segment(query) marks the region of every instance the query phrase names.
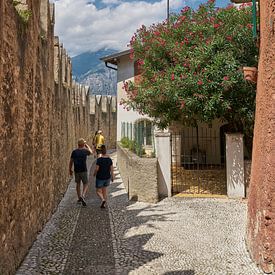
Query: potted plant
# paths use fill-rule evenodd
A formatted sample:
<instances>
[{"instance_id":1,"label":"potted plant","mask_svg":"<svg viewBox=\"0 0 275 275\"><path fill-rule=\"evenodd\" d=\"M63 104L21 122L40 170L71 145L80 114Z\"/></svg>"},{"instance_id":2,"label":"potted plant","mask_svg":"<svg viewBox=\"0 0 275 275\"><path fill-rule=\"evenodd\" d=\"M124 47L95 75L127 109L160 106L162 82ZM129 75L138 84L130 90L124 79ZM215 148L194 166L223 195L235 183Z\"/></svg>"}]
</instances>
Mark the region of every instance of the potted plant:
<instances>
[{"instance_id":1,"label":"potted plant","mask_svg":"<svg viewBox=\"0 0 275 275\"><path fill-rule=\"evenodd\" d=\"M251 82L256 83L257 81L257 73L258 71L256 67L243 67L244 79Z\"/></svg>"}]
</instances>

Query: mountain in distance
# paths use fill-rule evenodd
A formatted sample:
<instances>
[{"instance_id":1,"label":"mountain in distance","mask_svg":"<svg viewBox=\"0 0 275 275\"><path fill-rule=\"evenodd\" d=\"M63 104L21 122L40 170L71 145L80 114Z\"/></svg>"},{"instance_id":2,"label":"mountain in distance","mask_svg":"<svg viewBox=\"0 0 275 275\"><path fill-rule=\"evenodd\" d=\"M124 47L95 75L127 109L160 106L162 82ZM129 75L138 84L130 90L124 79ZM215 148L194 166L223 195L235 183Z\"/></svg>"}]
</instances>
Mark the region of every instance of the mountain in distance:
<instances>
[{"instance_id":1,"label":"mountain in distance","mask_svg":"<svg viewBox=\"0 0 275 275\"><path fill-rule=\"evenodd\" d=\"M115 50L108 49L106 50L100 50L96 52L86 52L76 56L72 58L73 78L78 82L84 85L90 86L90 94L112 95L116 95L117 79L117 74L115 70L110 69L106 67L104 62L99 59L103 57L107 56L115 52Z\"/></svg>"}]
</instances>

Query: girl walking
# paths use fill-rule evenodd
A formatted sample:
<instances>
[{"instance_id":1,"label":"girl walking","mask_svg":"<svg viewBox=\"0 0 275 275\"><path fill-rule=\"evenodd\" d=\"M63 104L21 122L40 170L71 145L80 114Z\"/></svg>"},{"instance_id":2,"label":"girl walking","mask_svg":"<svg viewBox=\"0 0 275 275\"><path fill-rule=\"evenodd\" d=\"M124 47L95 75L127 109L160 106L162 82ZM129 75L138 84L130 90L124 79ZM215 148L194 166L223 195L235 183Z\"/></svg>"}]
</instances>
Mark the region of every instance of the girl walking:
<instances>
[{"instance_id":1,"label":"girl walking","mask_svg":"<svg viewBox=\"0 0 275 275\"><path fill-rule=\"evenodd\" d=\"M101 201L101 208L105 208L106 207L107 195L107 188L110 184L110 181L113 181L114 179L113 163L111 158L105 153L107 153L106 146L102 144L101 149L102 153L101 157L98 158L96 162L96 166L95 170L94 175L96 178L96 192L99 197L100 197Z\"/></svg>"}]
</instances>

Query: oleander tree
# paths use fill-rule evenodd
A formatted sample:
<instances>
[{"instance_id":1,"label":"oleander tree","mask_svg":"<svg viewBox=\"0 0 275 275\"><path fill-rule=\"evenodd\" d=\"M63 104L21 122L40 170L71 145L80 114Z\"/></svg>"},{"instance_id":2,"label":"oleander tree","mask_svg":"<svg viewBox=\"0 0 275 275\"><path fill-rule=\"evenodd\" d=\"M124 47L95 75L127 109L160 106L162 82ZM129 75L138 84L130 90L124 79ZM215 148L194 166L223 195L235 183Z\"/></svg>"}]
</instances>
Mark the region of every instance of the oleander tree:
<instances>
[{"instance_id":1,"label":"oleander tree","mask_svg":"<svg viewBox=\"0 0 275 275\"><path fill-rule=\"evenodd\" d=\"M248 3L238 8L231 6L224 8L215 8L215 1L211 0L194 10L188 7L183 8L179 14L175 14L167 21L147 27L143 25L134 35L130 41L131 57L136 61L141 72L141 78L135 83L130 81L123 84L127 94L127 99L120 102L127 108L131 108L154 119L156 124L161 128L165 128L173 121L181 121L188 125L196 125L199 121L208 123L217 118L228 122L231 131L241 131L251 137L254 121L255 95L256 85L243 80L242 66L257 66L258 49L252 35L252 7Z\"/></svg>"}]
</instances>

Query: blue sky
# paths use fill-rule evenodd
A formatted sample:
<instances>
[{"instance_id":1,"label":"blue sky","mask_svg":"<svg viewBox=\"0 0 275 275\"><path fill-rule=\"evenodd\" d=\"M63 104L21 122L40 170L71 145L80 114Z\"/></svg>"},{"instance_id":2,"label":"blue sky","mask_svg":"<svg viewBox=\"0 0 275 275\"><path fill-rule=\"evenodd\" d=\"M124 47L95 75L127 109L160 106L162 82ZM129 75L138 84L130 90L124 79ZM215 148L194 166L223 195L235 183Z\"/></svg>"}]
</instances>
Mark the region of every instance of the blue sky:
<instances>
[{"instance_id":1,"label":"blue sky","mask_svg":"<svg viewBox=\"0 0 275 275\"><path fill-rule=\"evenodd\" d=\"M106 48L117 50L117 51L127 49L127 46L134 32L143 24L148 26L154 23L162 21L166 18L166 12L167 0L144 0L140 1L134 0L51 0L55 3L56 19L55 32L60 38L71 56L74 56L87 51L95 51ZM189 6L196 9L200 4L206 2L206 0L170 0L170 12L177 12L185 6ZM216 6L223 7L229 5L231 0L216 0Z\"/></svg>"},{"instance_id":2,"label":"blue sky","mask_svg":"<svg viewBox=\"0 0 275 275\"><path fill-rule=\"evenodd\" d=\"M100 0L95 0L97 1L86 1L92 3L94 2L95 6L99 9L105 8L109 5ZM198 0L194 0L196 1L186 1L189 6L193 8L196 8L202 3L207 1ZM216 0L216 5L220 7L222 7L226 6L231 2L228 0ZM149 0L144 2L153 3L158 2L160 1L154 0ZM129 0L126 2L136 2L136 0ZM111 4L114 6L115 6L118 4L116 3Z\"/></svg>"}]
</instances>

